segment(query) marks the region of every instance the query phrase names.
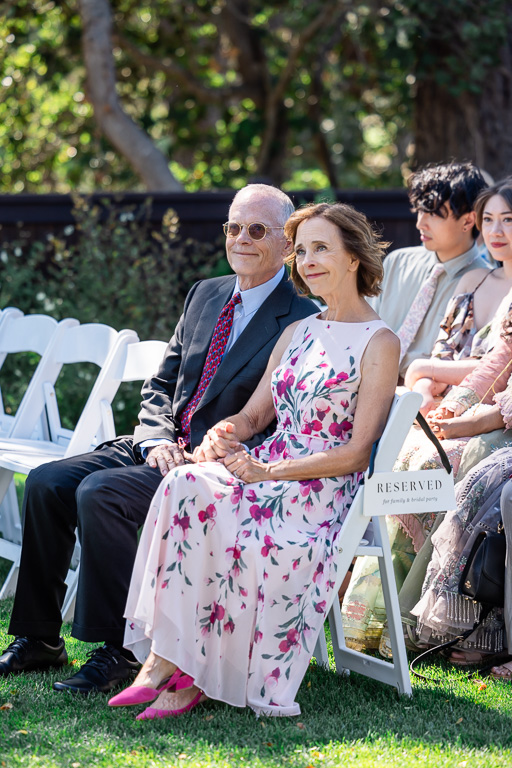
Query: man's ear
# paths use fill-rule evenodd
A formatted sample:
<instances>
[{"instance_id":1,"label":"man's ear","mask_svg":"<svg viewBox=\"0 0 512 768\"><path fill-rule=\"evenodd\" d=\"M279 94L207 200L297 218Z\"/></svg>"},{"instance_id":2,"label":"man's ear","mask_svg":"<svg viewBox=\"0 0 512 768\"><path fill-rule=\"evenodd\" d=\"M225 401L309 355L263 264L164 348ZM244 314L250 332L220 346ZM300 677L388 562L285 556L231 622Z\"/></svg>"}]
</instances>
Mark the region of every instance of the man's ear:
<instances>
[{"instance_id":1,"label":"man's ear","mask_svg":"<svg viewBox=\"0 0 512 768\"><path fill-rule=\"evenodd\" d=\"M293 241L291 240L287 240L285 245L283 249L283 258L285 258L289 256L293 251Z\"/></svg>"},{"instance_id":2,"label":"man's ear","mask_svg":"<svg viewBox=\"0 0 512 768\"><path fill-rule=\"evenodd\" d=\"M476 211L471 211L471 212L464 214L462 218L464 231L470 231L476 224Z\"/></svg>"}]
</instances>

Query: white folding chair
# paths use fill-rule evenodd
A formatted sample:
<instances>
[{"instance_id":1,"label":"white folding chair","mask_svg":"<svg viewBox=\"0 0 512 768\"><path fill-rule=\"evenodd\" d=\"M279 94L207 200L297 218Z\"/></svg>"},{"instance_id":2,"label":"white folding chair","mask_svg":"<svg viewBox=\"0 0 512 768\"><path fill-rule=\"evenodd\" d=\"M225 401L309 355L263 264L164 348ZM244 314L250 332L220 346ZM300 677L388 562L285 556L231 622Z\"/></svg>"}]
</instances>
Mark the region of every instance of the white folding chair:
<instances>
[{"instance_id":1,"label":"white folding chair","mask_svg":"<svg viewBox=\"0 0 512 768\"><path fill-rule=\"evenodd\" d=\"M22 317L24 313L21 310L11 307L0 310L0 330L4 322L11 318ZM7 352L3 353L0 350L0 369L6 357Z\"/></svg>"},{"instance_id":2,"label":"white folding chair","mask_svg":"<svg viewBox=\"0 0 512 768\"><path fill-rule=\"evenodd\" d=\"M123 356L119 358L117 370L112 372L113 377L120 382L142 381L148 378L157 371L168 344L164 341L150 340L131 344L123 349ZM74 571L70 569L66 581L68 586L62 612L63 621L71 621L73 616L79 573L79 563ZM113 439L116 435L115 425L111 407L104 407L103 415L105 430L105 439Z\"/></svg>"},{"instance_id":3,"label":"white folding chair","mask_svg":"<svg viewBox=\"0 0 512 768\"><path fill-rule=\"evenodd\" d=\"M364 497L365 487L363 483L358 490L341 529L336 583L331 595L332 602L328 615L336 669L340 675L354 671L396 687L399 693L412 695L410 680L397 591L385 518L371 515L364 507ZM379 659L346 647L338 595L338 591L354 557L363 555L374 556L378 559L393 658L392 662ZM379 441L375 457L374 468L376 472L390 472L422 402L419 393L409 392L395 398L383 434ZM321 665L329 665L325 635L321 632L313 654ZM365 543L362 538L371 520L373 524L373 543Z\"/></svg>"},{"instance_id":4,"label":"white folding chair","mask_svg":"<svg viewBox=\"0 0 512 768\"><path fill-rule=\"evenodd\" d=\"M0 507L0 534L3 533L8 537L19 535L16 525L16 492L14 484L12 482L9 488ZM23 312L17 308L10 307L0 310L0 331L1 333L2 323L11 317L23 317ZM5 412L2 394L0 385L0 434L4 434L10 421ZM8 352L0 352L0 369Z\"/></svg>"},{"instance_id":5,"label":"white folding chair","mask_svg":"<svg viewBox=\"0 0 512 768\"><path fill-rule=\"evenodd\" d=\"M112 375L117 369L125 347L139 340L135 331L126 330L118 332L108 326L99 324L85 324L67 328L51 346L51 354L45 355L46 369L43 365L38 386L32 394L32 407L38 412L44 411L48 429L48 439L42 440L18 437L13 430L8 438L0 439L0 501L4 498L15 472L27 475L32 469L55 459L65 458L89 451L105 438L104 418L121 382ZM47 371L53 375L55 367L60 370L65 364L94 363L99 367L99 372L74 430L62 428L54 386L44 377ZM21 549L20 542L0 538L0 556L10 560L13 564L0 592L0 599L12 593L16 585Z\"/></svg>"},{"instance_id":6,"label":"white folding chair","mask_svg":"<svg viewBox=\"0 0 512 768\"><path fill-rule=\"evenodd\" d=\"M0 390L0 437L14 436L30 438L36 429L35 439L42 434L42 427L38 423L43 409L38 407L34 400L34 393L43 378L51 384L55 382L61 367L55 363L52 349L58 342L64 330L78 325L78 321L70 318L58 322L50 316L37 314L31 315L24 315L18 311L5 310L0 325L0 383L4 383L1 370L8 355L14 353L30 352L38 354L40 358L38 365L26 388L24 395L14 416L5 412L3 397Z\"/></svg>"},{"instance_id":7,"label":"white folding chair","mask_svg":"<svg viewBox=\"0 0 512 768\"><path fill-rule=\"evenodd\" d=\"M0 321L0 383L4 388L0 393L0 439L8 439L12 435L32 439L42 439L46 434L42 408L37 407L34 397L44 372L49 381L53 383L58 374L58 368L49 372L46 362L51 355L50 349L66 328L78 325L78 320L69 319L59 322L46 315L25 315L17 309L9 308L3 312ZM12 353L37 353L40 359L35 371L27 385L24 395L14 415L7 413L4 406L5 384L6 377L2 373L6 358ZM19 543L21 539L21 530L14 482L11 482L1 501L0 516L0 531L5 539Z\"/></svg>"}]
</instances>

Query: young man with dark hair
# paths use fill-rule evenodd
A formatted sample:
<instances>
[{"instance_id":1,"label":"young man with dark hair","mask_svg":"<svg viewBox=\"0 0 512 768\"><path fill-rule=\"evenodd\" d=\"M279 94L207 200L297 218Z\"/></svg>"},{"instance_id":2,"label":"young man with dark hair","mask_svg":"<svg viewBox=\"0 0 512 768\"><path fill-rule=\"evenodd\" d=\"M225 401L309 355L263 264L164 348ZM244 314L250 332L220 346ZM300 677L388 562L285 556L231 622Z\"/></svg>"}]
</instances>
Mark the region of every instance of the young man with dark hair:
<instances>
[{"instance_id":1,"label":"young man with dark hair","mask_svg":"<svg viewBox=\"0 0 512 768\"><path fill-rule=\"evenodd\" d=\"M409 196L412 209L417 215L417 226L423 246L398 249L389 254L384 261L384 278L381 295L370 303L382 318L400 336L402 347L400 371L402 377L413 359L430 356L448 302L461 276L471 270L488 266L479 253L475 241L477 234L473 206L479 192L487 186L479 170L472 163L452 163L426 167L411 175L408 182Z\"/></svg>"}]
</instances>

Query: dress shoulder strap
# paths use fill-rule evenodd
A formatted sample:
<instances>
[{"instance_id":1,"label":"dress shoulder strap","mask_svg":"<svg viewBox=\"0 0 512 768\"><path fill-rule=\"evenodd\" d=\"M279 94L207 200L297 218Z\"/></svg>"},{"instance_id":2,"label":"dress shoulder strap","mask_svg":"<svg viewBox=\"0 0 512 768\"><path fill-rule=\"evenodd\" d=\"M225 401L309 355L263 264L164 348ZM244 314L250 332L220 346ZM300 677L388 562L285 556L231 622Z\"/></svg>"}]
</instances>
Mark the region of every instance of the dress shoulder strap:
<instances>
[{"instance_id":1,"label":"dress shoulder strap","mask_svg":"<svg viewBox=\"0 0 512 768\"><path fill-rule=\"evenodd\" d=\"M491 270L488 270L487 273L473 290L473 296L476 292L482 285L485 282L489 276L499 269L499 267Z\"/></svg>"}]
</instances>

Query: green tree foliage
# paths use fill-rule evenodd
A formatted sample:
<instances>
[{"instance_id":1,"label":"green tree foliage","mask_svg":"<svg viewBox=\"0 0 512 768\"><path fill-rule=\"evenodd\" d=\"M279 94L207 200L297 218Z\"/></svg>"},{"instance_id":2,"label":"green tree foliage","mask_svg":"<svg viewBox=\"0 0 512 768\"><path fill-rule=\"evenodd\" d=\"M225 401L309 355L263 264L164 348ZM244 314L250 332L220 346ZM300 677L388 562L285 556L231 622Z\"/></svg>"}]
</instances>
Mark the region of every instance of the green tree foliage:
<instances>
[{"instance_id":1,"label":"green tree foliage","mask_svg":"<svg viewBox=\"0 0 512 768\"><path fill-rule=\"evenodd\" d=\"M15 306L27 313L49 314L59 320L72 316L82 323L97 322L109 325L117 329L134 328L141 339L169 339L181 314L186 294L195 281L229 272L222 243L208 244L179 239L177 215L171 209L165 213L161 228L153 229L149 219L151 200L137 210L134 206L115 207L107 200L95 203L86 197L76 196L74 210L75 225L64 228L63 232L40 241L24 240L25 230L21 226L19 238L13 241L0 243L0 262L2 273L0 284L0 307ZM72 427L76 422L98 370L91 364L66 367L58 381L57 394L61 393L61 413L65 426ZM7 412L15 411L33 366L33 360L13 355L8 357L2 372L3 381L9 382L9 392L3 392ZM125 386L113 405L118 432L130 433L136 420L140 398L140 382Z\"/></svg>"},{"instance_id":2,"label":"green tree foliage","mask_svg":"<svg viewBox=\"0 0 512 768\"><path fill-rule=\"evenodd\" d=\"M422 97L421 116L437 105L422 96L421 85L433 81L448 89L454 108L465 93L479 94L499 61L499 53L510 32L510 0L368 0L364 3L347 0L275 0L271 3L241 0L112 0L117 89L125 110L144 129L169 160L170 169L187 190L242 186L250 178L265 177L288 188L399 185L414 159L416 99ZM53 191L140 188L140 183L124 160L99 136L85 89L86 76L80 46L81 20L74 0L16 0L0 19L0 152L2 159L1 191Z\"/></svg>"}]
</instances>

